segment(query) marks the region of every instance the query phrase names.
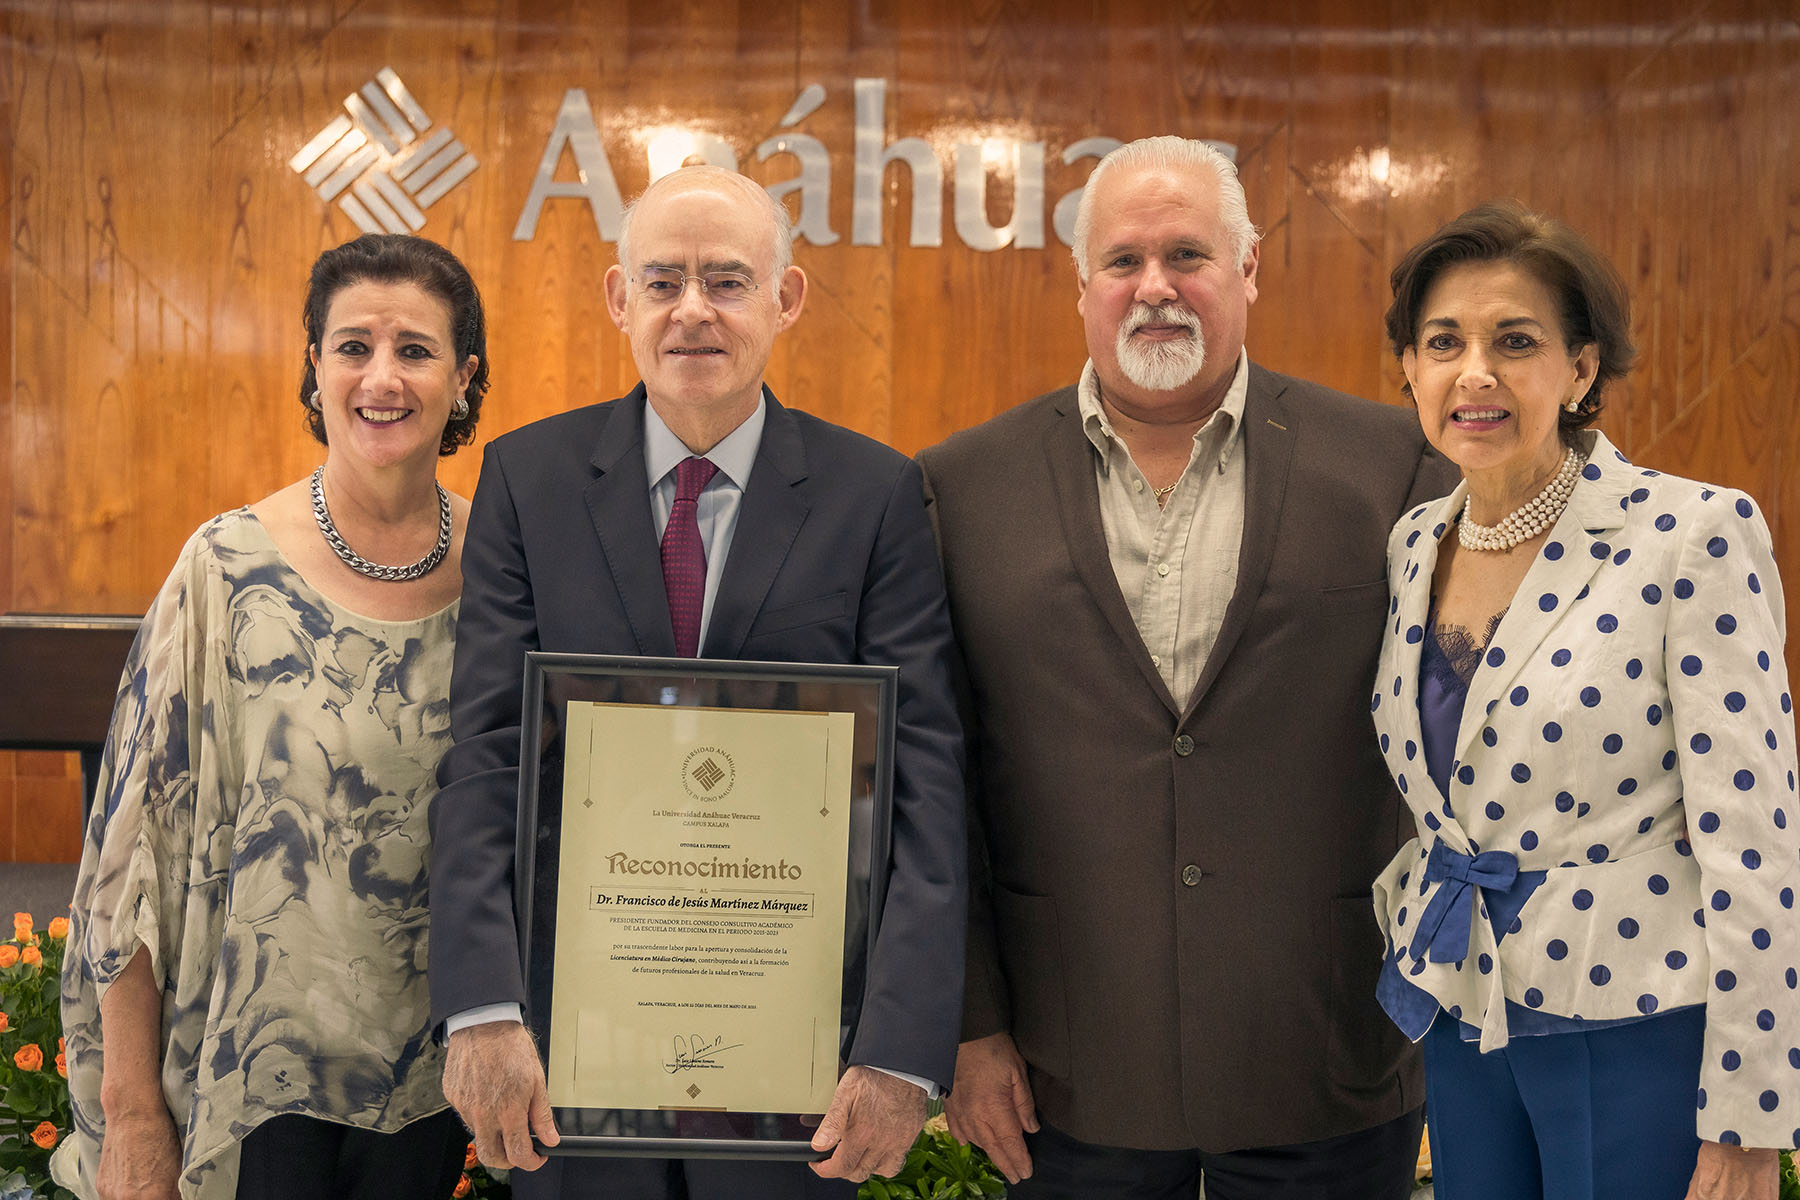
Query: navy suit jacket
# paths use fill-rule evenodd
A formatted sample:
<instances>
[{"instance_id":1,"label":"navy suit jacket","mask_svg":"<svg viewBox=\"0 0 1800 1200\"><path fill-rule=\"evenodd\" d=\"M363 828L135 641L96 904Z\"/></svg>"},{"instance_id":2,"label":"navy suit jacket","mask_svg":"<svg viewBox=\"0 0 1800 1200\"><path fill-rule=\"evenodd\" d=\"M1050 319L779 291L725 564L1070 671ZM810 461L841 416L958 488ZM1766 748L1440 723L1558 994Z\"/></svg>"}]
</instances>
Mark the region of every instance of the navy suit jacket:
<instances>
[{"instance_id":1,"label":"navy suit jacket","mask_svg":"<svg viewBox=\"0 0 1800 1200\"><path fill-rule=\"evenodd\" d=\"M847 1059L951 1083L959 1025L967 877L960 733L949 677L952 644L945 592L917 467L903 455L871 439L784 407L766 392L766 423L700 655L705 658L893 665L899 668L894 814L889 885L860 1018ZM440 792L433 802L430 970L433 1022L490 1002L525 1002L513 898L523 655L529 650L673 657L675 650L644 461L642 384L630 396L537 421L488 445L463 550L464 586L451 694L454 746L439 767Z\"/></svg>"}]
</instances>

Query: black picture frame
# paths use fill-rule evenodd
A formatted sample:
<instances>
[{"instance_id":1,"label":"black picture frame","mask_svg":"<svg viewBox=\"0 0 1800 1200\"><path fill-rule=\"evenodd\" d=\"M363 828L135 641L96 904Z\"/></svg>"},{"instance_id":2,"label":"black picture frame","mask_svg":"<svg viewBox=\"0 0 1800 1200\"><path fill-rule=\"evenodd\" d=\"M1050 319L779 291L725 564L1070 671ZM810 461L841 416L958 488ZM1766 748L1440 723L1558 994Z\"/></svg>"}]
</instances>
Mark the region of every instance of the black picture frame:
<instances>
[{"instance_id":1,"label":"black picture frame","mask_svg":"<svg viewBox=\"0 0 1800 1200\"><path fill-rule=\"evenodd\" d=\"M647 705L853 714L854 722L850 833L847 842L839 1067L855 1030L888 882L898 669L890 666L756 662L530 652L525 663L515 895L523 973L529 997L524 1016L549 1070L564 780L563 730L571 700L638 707ZM561 1143L539 1149L548 1154L756 1159L822 1159L810 1143L821 1113L762 1111L740 1112L665 1107L601 1108L559 1106L552 1109Z\"/></svg>"}]
</instances>

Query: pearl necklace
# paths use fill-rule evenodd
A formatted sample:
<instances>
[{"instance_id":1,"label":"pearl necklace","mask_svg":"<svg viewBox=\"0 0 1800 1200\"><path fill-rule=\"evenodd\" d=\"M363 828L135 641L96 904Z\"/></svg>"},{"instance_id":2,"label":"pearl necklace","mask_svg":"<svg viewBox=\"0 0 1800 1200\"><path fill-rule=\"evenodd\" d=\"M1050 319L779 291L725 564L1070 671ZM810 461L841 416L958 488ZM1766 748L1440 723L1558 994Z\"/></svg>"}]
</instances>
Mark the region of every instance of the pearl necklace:
<instances>
[{"instance_id":1,"label":"pearl necklace","mask_svg":"<svg viewBox=\"0 0 1800 1200\"><path fill-rule=\"evenodd\" d=\"M1459 544L1465 549L1504 552L1536 537L1551 527L1564 510L1586 458L1571 447L1567 451L1559 468L1538 495L1491 526L1477 524L1469 518L1472 496L1466 499L1457 527Z\"/></svg>"},{"instance_id":2,"label":"pearl necklace","mask_svg":"<svg viewBox=\"0 0 1800 1200\"><path fill-rule=\"evenodd\" d=\"M320 465L312 475L310 484L311 502L316 523L328 544L345 564L362 575L384 582L409 582L423 577L435 568L444 558L451 544L452 526L452 512L448 493L440 483L435 483L440 517L439 534L435 545L424 557L409 565L391 566L374 563L358 554L350 547L334 525L326 505L323 489L324 466Z\"/></svg>"}]
</instances>

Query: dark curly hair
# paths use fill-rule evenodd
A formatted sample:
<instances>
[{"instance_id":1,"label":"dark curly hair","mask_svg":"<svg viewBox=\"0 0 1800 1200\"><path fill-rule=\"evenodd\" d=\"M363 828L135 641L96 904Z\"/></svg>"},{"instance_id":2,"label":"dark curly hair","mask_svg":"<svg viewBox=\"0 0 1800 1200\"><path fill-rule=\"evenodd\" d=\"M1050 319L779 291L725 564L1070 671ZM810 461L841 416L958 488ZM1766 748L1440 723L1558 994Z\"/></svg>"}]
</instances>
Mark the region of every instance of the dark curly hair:
<instances>
[{"instance_id":1,"label":"dark curly hair","mask_svg":"<svg viewBox=\"0 0 1800 1200\"><path fill-rule=\"evenodd\" d=\"M358 283L412 284L443 301L450 311L452 340L457 364L474 355L479 362L462 395L469 409L465 416L447 421L438 453L448 456L473 439L489 377L484 311L480 295L469 272L453 253L433 241L409 235L367 234L322 253L312 266L303 313L308 348L299 393L309 431L322 444L328 444L322 414L311 406L310 397L318 387L311 349L322 346L329 306L341 290Z\"/></svg>"},{"instance_id":2,"label":"dark curly hair","mask_svg":"<svg viewBox=\"0 0 1800 1200\"><path fill-rule=\"evenodd\" d=\"M1604 407L1604 389L1629 371L1637 354L1629 335L1629 303L1622 279L1607 259L1565 224L1511 200L1496 200L1470 209L1409 250L1391 274L1393 301L1385 316L1386 336L1396 359L1417 341L1422 306L1431 286L1446 269L1466 262L1504 262L1518 265L1546 287L1558 303L1564 338L1572 352L1593 343L1599 356L1596 376L1575 413L1559 408L1559 431L1565 441L1597 419ZM1410 399L1410 383L1402 388Z\"/></svg>"}]
</instances>

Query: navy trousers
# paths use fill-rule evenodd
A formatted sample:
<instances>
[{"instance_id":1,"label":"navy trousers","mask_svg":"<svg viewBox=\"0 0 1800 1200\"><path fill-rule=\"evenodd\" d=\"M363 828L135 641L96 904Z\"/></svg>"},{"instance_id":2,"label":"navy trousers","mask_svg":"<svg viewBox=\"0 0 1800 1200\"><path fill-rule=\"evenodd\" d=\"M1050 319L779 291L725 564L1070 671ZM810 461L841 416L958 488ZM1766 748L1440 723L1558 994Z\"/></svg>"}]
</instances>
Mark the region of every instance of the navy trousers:
<instances>
[{"instance_id":1,"label":"navy trousers","mask_svg":"<svg viewBox=\"0 0 1800 1200\"><path fill-rule=\"evenodd\" d=\"M1512 1039L1505 1048L1486 1054L1461 1038L1457 1022L1440 1014L1424 1038L1428 1115L1437 1200L1543 1200L1683 1200L1695 1167L1699 1145L1695 1113L1704 1031L1704 1007L1698 1006L1620 1026Z\"/></svg>"}]
</instances>

